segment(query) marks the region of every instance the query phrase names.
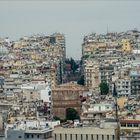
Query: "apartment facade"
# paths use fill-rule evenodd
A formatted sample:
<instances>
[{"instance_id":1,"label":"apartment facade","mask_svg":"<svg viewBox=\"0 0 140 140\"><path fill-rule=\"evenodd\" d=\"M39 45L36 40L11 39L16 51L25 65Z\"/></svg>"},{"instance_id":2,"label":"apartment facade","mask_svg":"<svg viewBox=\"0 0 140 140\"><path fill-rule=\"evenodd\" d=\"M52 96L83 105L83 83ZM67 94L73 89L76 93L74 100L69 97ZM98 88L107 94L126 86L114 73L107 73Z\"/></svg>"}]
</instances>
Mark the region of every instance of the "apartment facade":
<instances>
[{"instance_id":1,"label":"apartment facade","mask_svg":"<svg viewBox=\"0 0 140 140\"><path fill-rule=\"evenodd\" d=\"M139 95L140 93L140 71L138 70L133 70L131 71L130 71L131 85L131 93L134 95Z\"/></svg>"},{"instance_id":2,"label":"apartment facade","mask_svg":"<svg viewBox=\"0 0 140 140\"><path fill-rule=\"evenodd\" d=\"M131 81L129 77L125 78L120 78L115 81L116 85L116 88L118 96L127 96L131 94Z\"/></svg>"},{"instance_id":3,"label":"apartment facade","mask_svg":"<svg viewBox=\"0 0 140 140\"><path fill-rule=\"evenodd\" d=\"M116 140L117 136L116 130L112 128L109 129L109 128L104 129L91 127L85 127L80 128L58 128L54 130L54 140Z\"/></svg>"},{"instance_id":4,"label":"apartment facade","mask_svg":"<svg viewBox=\"0 0 140 140\"><path fill-rule=\"evenodd\" d=\"M100 82L99 79L99 66L98 62L94 61L87 61L85 65L84 71L85 85L87 87L90 89L93 89L99 87Z\"/></svg>"}]
</instances>

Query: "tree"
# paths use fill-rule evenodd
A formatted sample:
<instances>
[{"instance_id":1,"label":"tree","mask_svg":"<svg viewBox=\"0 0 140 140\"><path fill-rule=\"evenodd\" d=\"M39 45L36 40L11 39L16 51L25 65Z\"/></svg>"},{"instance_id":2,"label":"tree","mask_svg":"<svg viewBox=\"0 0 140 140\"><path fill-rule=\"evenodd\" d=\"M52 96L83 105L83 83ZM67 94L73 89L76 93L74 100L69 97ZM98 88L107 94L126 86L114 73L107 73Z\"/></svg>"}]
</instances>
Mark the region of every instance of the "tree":
<instances>
[{"instance_id":1,"label":"tree","mask_svg":"<svg viewBox=\"0 0 140 140\"><path fill-rule=\"evenodd\" d=\"M74 74L75 72L78 67L78 66L72 57L70 60L71 66L71 68L73 72Z\"/></svg>"},{"instance_id":2,"label":"tree","mask_svg":"<svg viewBox=\"0 0 140 140\"><path fill-rule=\"evenodd\" d=\"M102 81L104 82L101 82L99 86L100 88L101 95L107 95L109 92L109 87L107 83L105 82L107 81Z\"/></svg>"},{"instance_id":3,"label":"tree","mask_svg":"<svg viewBox=\"0 0 140 140\"><path fill-rule=\"evenodd\" d=\"M55 116L52 118L57 121L58 120L59 120L61 124L62 123L67 121L64 119L59 118L61 117Z\"/></svg>"},{"instance_id":4,"label":"tree","mask_svg":"<svg viewBox=\"0 0 140 140\"><path fill-rule=\"evenodd\" d=\"M75 61L73 58L69 58L71 59L66 59L65 62L66 64L70 64L71 65L71 69L73 73L73 75L79 66Z\"/></svg>"},{"instance_id":5,"label":"tree","mask_svg":"<svg viewBox=\"0 0 140 140\"><path fill-rule=\"evenodd\" d=\"M72 121L76 119L80 119L80 117L77 111L73 108L67 108L66 111L66 120L72 120Z\"/></svg>"},{"instance_id":6,"label":"tree","mask_svg":"<svg viewBox=\"0 0 140 140\"><path fill-rule=\"evenodd\" d=\"M77 84L82 85L84 85L84 81L85 83L84 79L84 75L83 74L77 82Z\"/></svg>"},{"instance_id":7,"label":"tree","mask_svg":"<svg viewBox=\"0 0 140 140\"><path fill-rule=\"evenodd\" d=\"M54 116L53 119L56 120L61 120L58 116Z\"/></svg>"},{"instance_id":8,"label":"tree","mask_svg":"<svg viewBox=\"0 0 140 140\"><path fill-rule=\"evenodd\" d=\"M116 86L114 82L113 93L113 97L117 97L117 95Z\"/></svg>"}]
</instances>

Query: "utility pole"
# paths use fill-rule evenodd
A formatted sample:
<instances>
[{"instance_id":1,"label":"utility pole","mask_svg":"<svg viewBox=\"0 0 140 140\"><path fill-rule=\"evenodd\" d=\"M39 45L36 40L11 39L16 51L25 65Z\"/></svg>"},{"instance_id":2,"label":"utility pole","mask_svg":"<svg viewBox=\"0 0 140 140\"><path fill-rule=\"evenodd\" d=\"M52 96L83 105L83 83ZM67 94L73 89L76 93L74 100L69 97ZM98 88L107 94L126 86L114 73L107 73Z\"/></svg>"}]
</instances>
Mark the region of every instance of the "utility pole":
<instances>
[{"instance_id":1,"label":"utility pole","mask_svg":"<svg viewBox=\"0 0 140 140\"><path fill-rule=\"evenodd\" d=\"M117 93L115 83L114 84L113 95L115 99L115 111L116 121L117 125L116 132L117 135L116 140L120 140L120 127L118 114L118 110L117 97Z\"/></svg>"}]
</instances>

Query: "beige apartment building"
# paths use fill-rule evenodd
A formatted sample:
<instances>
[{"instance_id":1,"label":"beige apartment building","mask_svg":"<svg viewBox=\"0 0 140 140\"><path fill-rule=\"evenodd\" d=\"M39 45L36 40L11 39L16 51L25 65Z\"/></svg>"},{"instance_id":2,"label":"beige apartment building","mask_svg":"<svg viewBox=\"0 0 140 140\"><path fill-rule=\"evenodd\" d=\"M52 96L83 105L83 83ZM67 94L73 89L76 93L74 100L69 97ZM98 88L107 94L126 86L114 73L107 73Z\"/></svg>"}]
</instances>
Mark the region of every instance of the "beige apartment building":
<instances>
[{"instance_id":1,"label":"beige apartment building","mask_svg":"<svg viewBox=\"0 0 140 140\"><path fill-rule=\"evenodd\" d=\"M85 81L85 86L90 89L95 89L93 88L99 87L100 82L99 79L99 63L96 61L87 61L85 65L84 73Z\"/></svg>"},{"instance_id":2,"label":"beige apartment building","mask_svg":"<svg viewBox=\"0 0 140 140\"><path fill-rule=\"evenodd\" d=\"M66 57L66 53L65 42L65 38L64 34L59 33L55 33L51 35L50 38L53 37L55 38L55 43L60 45L63 51L63 57L64 61Z\"/></svg>"},{"instance_id":3,"label":"beige apartment building","mask_svg":"<svg viewBox=\"0 0 140 140\"><path fill-rule=\"evenodd\" d=\"M91 55L95 50L97 46L97 44L93 42L88 42L90 43L83 43L82 46L82 56Z\"/></svg>"},{"instance_id":4,"label":"beige apartment building","mask_svg":"<svg viewBox=\"0 0 140 140\"><path fill-rule=\"evenodd\" d=\"M120 47L119 49L119 44L116 42L109 42L103 41L105 42L90 41L92 42L84 42L82 45L82 55L84 59L85 57L85 60L88 56L92 56L94 54L101 54L99 55L103 54L107 54L111 52L113 53L115 51L119 51Z\"/></svg>"}]
</instances>

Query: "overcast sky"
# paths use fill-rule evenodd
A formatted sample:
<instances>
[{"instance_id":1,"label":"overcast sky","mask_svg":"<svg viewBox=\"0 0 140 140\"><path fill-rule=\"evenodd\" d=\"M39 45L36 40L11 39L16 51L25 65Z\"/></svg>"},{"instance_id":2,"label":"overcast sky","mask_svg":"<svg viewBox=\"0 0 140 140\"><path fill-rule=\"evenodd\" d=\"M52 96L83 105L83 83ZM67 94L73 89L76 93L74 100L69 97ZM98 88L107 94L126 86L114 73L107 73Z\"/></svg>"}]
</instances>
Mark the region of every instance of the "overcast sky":
<instances>
[{"instance_id":1,"label":"overcast sky","mask_svg":"<svg viewBox=\"0 0 140 140\"><path fill-rule=\"evenodd\" d=\"M93 32L102 33L107 33L107 25L110 32L115 31L125 31L131 29L138 28L139 30L140 24L140 0L122 0L124 1L118 0L97 0L92 0L94 1L88 0L62 0L64 1L56 0L48 0L44 1L36 0L25 0L27 1L18 0L10 2L10 0L4 1L0 1L0 37L4 37L8 36L11 39L17 39L22 36L36 34L41 33L46 34L52 34L53 32L57 32L64 33L66 37L66 41L67 57L73 57L77 59L81 58L81 45L83 36Z\"/></svg>"}]
</instances>

